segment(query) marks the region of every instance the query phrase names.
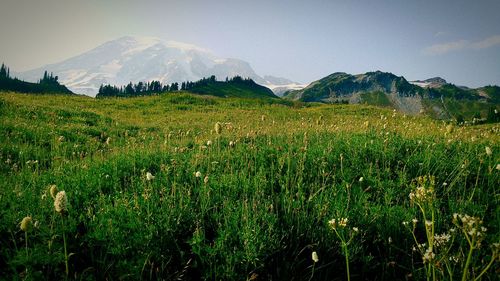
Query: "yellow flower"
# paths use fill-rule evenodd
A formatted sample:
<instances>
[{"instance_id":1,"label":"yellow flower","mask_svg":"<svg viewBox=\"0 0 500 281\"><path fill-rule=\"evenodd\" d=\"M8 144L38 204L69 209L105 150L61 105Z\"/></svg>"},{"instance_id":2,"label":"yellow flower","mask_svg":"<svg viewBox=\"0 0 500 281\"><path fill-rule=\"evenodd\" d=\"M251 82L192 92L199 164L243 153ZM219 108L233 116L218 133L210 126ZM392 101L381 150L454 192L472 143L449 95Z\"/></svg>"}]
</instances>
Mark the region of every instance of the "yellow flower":
<instances>
[{"instance_id":1,"label":"yellow flower","mask_svg":"<svg viewBox=\"0 0 500 281\"><path fill-rule=\"evenodd\" d=\"M219 122L218 121L215 125L215 130L216 134L221 134L222 130L222 124Z\"/></svg>"},{"instance_id":2,"label":"yellow flower","mask_svg":"<svg viewBox=\"0 0 500 281\"><path fill-rule=\"evenodd\" d=\"M50 189L49 187L51 197L54 199L56 198L56 193L57 195L58 190L56 185L50 185Z\"/></svg>"},{"instance_id":3,"label":"yellow flower","mask_svg":"<svg viewBox=\"0 0 500 281\"><path fill-rule=\"evenodd\" d=\"M33 219L29 216L22 219L21 223L20 227L22 231L27 232L31 231L33 225L32 220Z\"/></svg>"}]
</instances>

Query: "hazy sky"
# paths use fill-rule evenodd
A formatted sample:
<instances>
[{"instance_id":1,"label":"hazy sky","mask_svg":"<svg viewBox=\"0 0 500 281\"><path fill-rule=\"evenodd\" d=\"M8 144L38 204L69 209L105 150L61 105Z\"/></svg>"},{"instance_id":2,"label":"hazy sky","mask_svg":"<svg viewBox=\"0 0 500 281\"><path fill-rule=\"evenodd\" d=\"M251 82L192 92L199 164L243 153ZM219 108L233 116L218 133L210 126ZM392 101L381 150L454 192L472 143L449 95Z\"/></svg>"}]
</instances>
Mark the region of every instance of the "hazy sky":
<instances>
[{"instance_id":1,"label":"hazy sky","mask_svg":"<svg viewBox=\"0 0 500 281\"><path fill-rule=\"evenodd\" d=\"M0 0L0 58L14 71L26 70L62 60L89 50L106 41L127 35L138 36L151 36L194 44L213 51L217 56L239 58L249 62L259 75L271 74L284 77L300 82L309 82L338 71L358 73L374 70L389 71L412 80L440 76L455 84L473 86L492 84L500 85L500 0L413 0L359 1L355 0L335 1L306 1L238 0L216 1L203 0L157 1L96 0Z\"/></svg>"}]
</instances>

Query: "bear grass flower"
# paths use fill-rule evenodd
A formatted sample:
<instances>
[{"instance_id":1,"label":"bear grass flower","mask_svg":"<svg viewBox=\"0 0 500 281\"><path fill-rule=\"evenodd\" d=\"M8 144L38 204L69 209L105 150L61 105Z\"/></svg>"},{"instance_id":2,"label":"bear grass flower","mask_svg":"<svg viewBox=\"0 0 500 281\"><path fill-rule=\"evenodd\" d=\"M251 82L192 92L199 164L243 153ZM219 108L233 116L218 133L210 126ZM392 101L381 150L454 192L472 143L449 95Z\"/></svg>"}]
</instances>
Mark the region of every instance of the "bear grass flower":
<instances>
[{"instance_id":1,"label":"bear grass flower","mask_svg":"<svg viewBox=\"0 0 500 281\"><path fill-rule=\"evenodd\" d=\"M316 251L313 251L311 257L314 263L315 263L319 262L319 258Z\"/></svg>"},{"instance_id":2,"label":"bear grass flower","mask_svg":"<svg viewBox=\"0 0 500 281\"><path fill-rule=\"evenodd\" d=\"M54 203L55 211L62 214L68 211L68 200L65 191L61 191L57 193Z\"/></svg>"},{"instance_id":3,"label":"bear grass flower","mask_svg":"<svg viewBox=\"0 0 500 281\"><path fill-rule=\"evenodd\" d=\"M31 217L29 216L23 218L20 225L20 229L25 232L30 232L32 230L33 226L33 222Z\"/></svg>"},{"instance_id":4,"label":"bear grass flower","mask_svg":"<svg viewBox=\"0 0 500 281\"><path fill-rule=\"evenodd\" d=\"M151 181L156 177L154 176L149 172L146 173L146 179L149 181Z\"/></svg>"},{"instance_id":5,"label":"bear grass flower","mask_svg":"<svg viewBox=\"0 0 500 281\"><path fill-rule=\"evenodd\" d=\"M486 154L489 156L493 155L492 154L492 149L490 147L486 146L485 149Z\"/></svg>"},{"instance_id":6,"label":"bear grass flower","mask_svg":"<svg viewBox=\"0 0 500 281\"><path fill-rule=\"evenodd\" d=\"M218 121L215 125L214 129L215 129L216 134L221 134L222 132L222 124L219 122Z\"/></svg>"},{"instance_id":7,"label":"bear grass flower","mask_svg":"<svg viewBox=\"0 0 500 281\"><path fill-rule=\"evenodd\" d=\"M55 185L50 185L49 189L51 197L55 200L57 192L58 192L57 186Z\"/></svg>"}]
</instances>

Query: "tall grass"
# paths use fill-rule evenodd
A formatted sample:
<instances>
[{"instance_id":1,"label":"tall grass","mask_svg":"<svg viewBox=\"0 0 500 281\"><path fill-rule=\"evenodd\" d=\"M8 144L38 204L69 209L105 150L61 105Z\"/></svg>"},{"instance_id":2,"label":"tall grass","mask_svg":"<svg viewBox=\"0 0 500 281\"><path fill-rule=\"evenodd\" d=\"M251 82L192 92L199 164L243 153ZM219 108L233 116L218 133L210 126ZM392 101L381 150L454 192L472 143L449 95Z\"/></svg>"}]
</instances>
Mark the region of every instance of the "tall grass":
<instances>
[{"instance_id":1,"label":"tall grass","mask_svg":"<svg viewBox=\"0 0 500 281\"><path fill-rule=\"evenodd\" d=\"M8 279L23 278L38 280L60 279L66 275L66 259L70 279L139 279L308 280L401 280L406 278L447 280L460 278L494 280L499 267L496 249L500 231L499 188L500 182L498 128L495 124L449 129L448 124L421 117L404 116L385 109L347 105L299 107L292 105L255 103L250 100L224 99L179 95L130 99L96 100L78 97L42 97L2 94L0 102L0 174L0 275ZM419 209L409 197L422 177L433 178L432 234L446 233L454 226L453 213L467 214L481 219L486 230L479 246L471 252L465 235L456 235L446 255L447 261L428 263L416 244L435 238L427 230ZM54 185L66 192L70 204L63 218L55 212L49 188ZM356 232L335 233L329 223L334 218L348 218L349 231L356 227ZM30 215L36 226L29 234L29 244L18 222ZM311 259L313 251L319 258L317 262ZM441 258L444 252L434 252Z\"/></svg>"}]
</instances>

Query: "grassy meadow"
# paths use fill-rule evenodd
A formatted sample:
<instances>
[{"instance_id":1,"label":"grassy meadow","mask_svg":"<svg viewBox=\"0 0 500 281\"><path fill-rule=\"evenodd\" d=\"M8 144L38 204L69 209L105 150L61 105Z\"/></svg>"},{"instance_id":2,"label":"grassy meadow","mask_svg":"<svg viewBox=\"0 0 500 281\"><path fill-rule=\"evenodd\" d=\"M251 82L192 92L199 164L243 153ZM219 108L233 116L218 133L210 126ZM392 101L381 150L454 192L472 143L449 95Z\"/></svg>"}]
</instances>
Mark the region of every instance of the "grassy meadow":
<instances>
[{"instance_id":1,"label":"grassy meadow","mask_svg":"<svg viewBox=\"0 0 500 281\"><path fill-rule=\"evenodd\" d=\"M420 116L407 116L389 109L360 105L325 105L178 94L126 99L96 99L74 96L30 95L1 93L0 101L0 279L9 280L234 280L499 280L500 204L500 127L498 123L464 127Z\"/></svg>"}]
</instances>

